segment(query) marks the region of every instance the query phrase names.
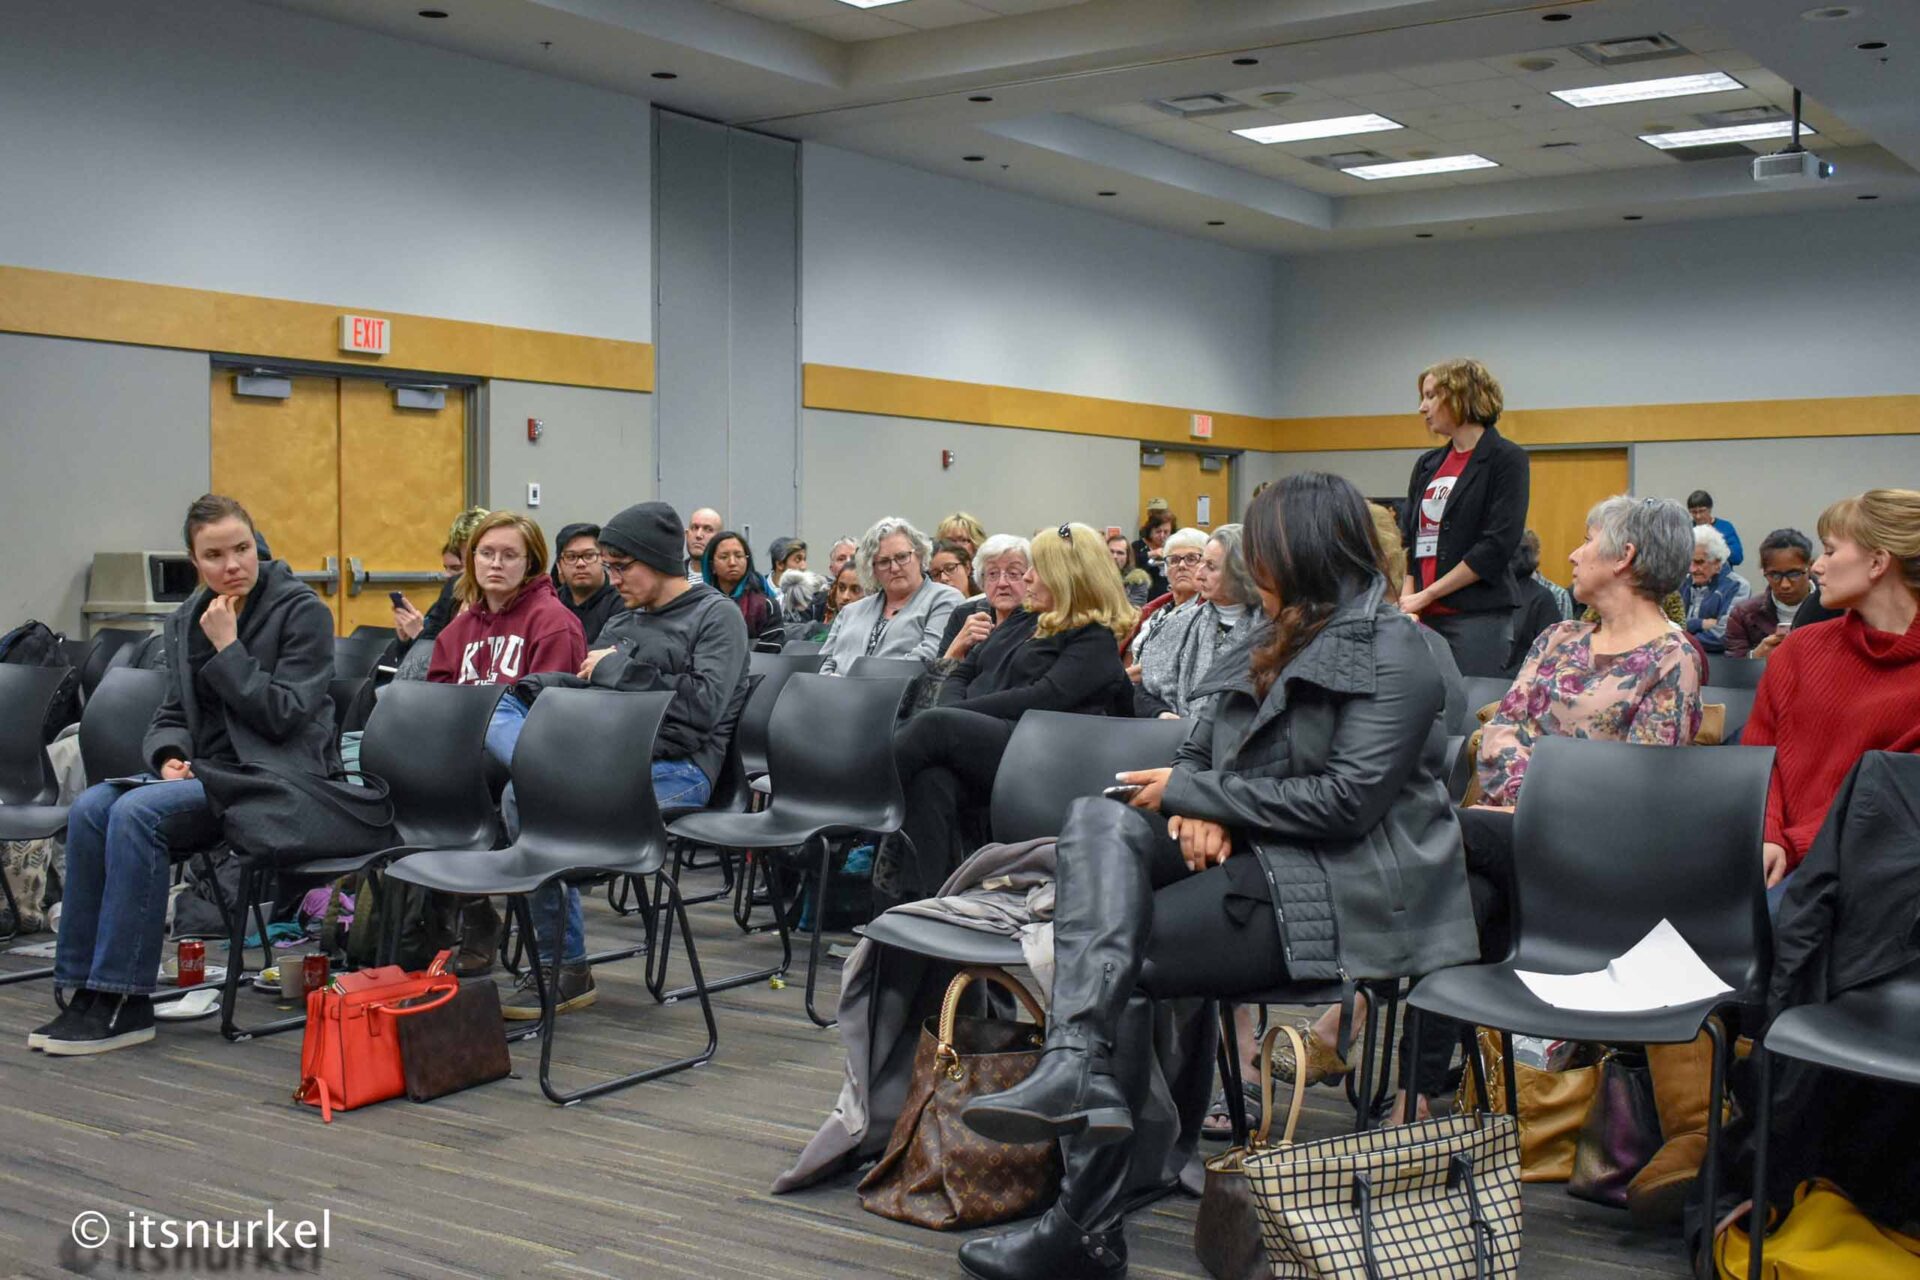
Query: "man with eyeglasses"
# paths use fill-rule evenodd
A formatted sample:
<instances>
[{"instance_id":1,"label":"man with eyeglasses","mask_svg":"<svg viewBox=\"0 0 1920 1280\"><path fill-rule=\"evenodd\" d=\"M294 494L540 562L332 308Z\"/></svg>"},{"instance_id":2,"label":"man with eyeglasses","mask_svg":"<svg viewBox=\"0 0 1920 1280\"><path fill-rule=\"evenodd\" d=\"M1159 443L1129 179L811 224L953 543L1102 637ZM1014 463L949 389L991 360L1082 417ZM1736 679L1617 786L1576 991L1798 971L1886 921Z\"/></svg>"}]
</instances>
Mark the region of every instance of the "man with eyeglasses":
<instances>
[{"instance_id":1,"label":"man with eyeglasses","mask_svg":"<svg viewBox=\"0 0 1920 1280\"><path fill-rule=\"evenodd\" d=\"M1817 582L1809 571L1813 556L1812 542L1797 529L1785 528L1771 531L1758 549L1767 592L1736 605L1729 617L1726 634L1726 653L1732 657L1767 658L1780 644L1791 629L1842 616L1821 604Z\"/></svg>"},{"instance_id":2,"label":"man with eyeglasses","mask_svg":"<svg viewBox=\"0 0 1920 1280\"><path fill-rule=\"evenodd\" d=\"M552 576L558 598L581 622L588 647L594 646L606 621L623 607L618 593L609 582L601 560L598 544L600 527L590 523L574 523L563 527L556 542L557 552Z\"/></svg>"},{"instance_id":3,"label":"man with eyeglasses","mask_svg":"<svg viewBox=\"0 0 1920 1280\"><path fill-rule=\"evenodd\" d=\"M710 796L748 692L748 639L740 608L709 585L686 578L687 532L671 505L646 502L625 509L598 528L599 564L624 607L607 620L577 674L550 673L531 678L520 686L594 688L622 691L673 691L655 742L651 779L661 809L702 807ZM543 965L559 959L555 1010L563 1012L593 1002L593 981L586 959L584 923L577 890L567 887L564 938L553 938L558 886L551 886L532 902L536 939ZM539 996L528 977L502 1010L507 1019L530 1020L540 1017Z\"/></svg>"}]
</instances>

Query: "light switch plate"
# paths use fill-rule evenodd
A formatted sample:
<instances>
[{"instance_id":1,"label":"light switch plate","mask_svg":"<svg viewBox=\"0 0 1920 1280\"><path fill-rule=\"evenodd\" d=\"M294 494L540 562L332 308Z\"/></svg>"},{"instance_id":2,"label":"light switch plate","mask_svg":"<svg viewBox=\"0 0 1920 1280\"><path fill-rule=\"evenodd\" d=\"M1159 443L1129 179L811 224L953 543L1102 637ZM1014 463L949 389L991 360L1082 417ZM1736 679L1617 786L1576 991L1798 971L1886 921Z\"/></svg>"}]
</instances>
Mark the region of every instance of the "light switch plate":
<instances>
[{"instance_id":1,"label":"light switch plate","mask_svg":"<svg viewBox=\"0 0 1920 1280\"><path fill-rule=\"evenodd\" d=\"M541 485L537 482L529 482L527 486L527 494L526 505L531 508L538 507L541 502Z\"/></svg>"}]
</instances>

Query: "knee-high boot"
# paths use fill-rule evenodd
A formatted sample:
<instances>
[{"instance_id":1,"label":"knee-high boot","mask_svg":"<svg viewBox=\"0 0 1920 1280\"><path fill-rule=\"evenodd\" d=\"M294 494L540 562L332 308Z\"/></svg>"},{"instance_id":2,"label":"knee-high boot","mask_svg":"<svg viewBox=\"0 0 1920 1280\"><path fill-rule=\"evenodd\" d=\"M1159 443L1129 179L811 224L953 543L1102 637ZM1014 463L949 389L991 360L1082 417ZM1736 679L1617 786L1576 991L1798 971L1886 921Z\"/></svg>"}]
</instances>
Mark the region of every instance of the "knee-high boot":
<instances>
[{"instance_id":1,"label":"knee-high boot","mask_svg":"<svg viewBox=\"0 0 1920 1280\"><path fill-rule=\"evenodd\" d=\"M1128 1174L1130 1144L1095 1144L1083 1134L1063 1142L1064 1171L1058 1200L1040 1218L964 1243L958 1253L963 1272L976 1280L1117 1280L1126 1273L1127 1255L1123 1222L1116 1211Z\"/></svg>"},{"instance_id":2,"label":"knee-high boot","mask_svg":"<svg viewBox=\"0 0 1920 1280\"><path fill-rule=\"evenodd\" d=\"M1694 1041L1684 1044L1646 1045L1653 1090L1664 1142L1627 1188L1627 1207L1638 1224L1650 1227L1680 1222L1683 1205L1691 1192L1706 1155L1709 1109L1711 1105L1712 1041L1704 1031Z\"/></svg>"},{"instance_id":3,"label":"knee-high boot","mask_svg":"<svg viewBox=\"0 0 1920 1280\"><path fill-rule=\"evenodd\" d=\"M1140 971L1151 922L1151 887L1146 850L1158 835L1145 815L1106 799L1084 798L1073 803L1058 842L1054 926L1054 980L1043 1057L1029 1077L1009 1090L975 1099L962 1114L967 1125L985 1136L1003 1142L1028 1143L1076 1134L1093 1144L1122 1141L1133 1132L1130 1108L1110 1064L1115 1027Z\"/></svg>"}]
</instances>

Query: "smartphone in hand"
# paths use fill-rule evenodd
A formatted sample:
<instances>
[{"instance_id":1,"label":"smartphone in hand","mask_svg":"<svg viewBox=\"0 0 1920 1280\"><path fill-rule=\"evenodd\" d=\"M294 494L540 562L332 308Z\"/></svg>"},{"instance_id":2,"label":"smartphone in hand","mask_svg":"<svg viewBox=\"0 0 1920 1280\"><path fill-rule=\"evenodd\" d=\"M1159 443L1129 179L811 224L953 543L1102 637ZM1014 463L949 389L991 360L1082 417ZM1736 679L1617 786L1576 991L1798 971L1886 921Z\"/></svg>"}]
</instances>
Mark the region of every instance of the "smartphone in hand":
<instances>
[{"instance_id":1,"label":"smartphone in hand","mask_svg":"<svg viewBox=\"0 0 1920 1280\"><path fill-rule=\"evenodd\" d=\"M389 592L389 600L395 608L404 608L408 606L409 602L403 592L397 590L393 590Z\"/></svg>"},{"instance_id":2,"label":"smartphone in hand","mask_svg":"<svg viewBox=\"0 0 1920 1280\"><path fill-rule=\"evenodd\" d=\"M1129 802L1145 788L1140 784L1121 784L1105 788L1101 793L1104 797L1118 800L1124 802Z\"/></svg>"}]
</instances>

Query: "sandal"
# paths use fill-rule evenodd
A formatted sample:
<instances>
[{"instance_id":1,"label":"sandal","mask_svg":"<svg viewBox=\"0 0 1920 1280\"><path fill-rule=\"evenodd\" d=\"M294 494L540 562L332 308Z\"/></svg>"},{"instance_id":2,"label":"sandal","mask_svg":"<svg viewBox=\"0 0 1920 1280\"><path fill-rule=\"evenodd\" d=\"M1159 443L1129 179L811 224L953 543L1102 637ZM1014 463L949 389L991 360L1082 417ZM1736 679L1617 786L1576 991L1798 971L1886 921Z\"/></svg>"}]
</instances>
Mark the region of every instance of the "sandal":
<instances>
[{"instance_id":1,"label":"sandal","mask_svg":"<svg viewBox=\"0 0 1920 1280\"><path fill-rule=\"evenodd\" d=\"M1201 1137L1207 1139L1231 1139L1233 1135L1233 1126L1223 1087L1216 1090L1201 1128ZM1250 1131L1258 1127L1261 1117L1261 1104L1258 1084L1243 1083L1243 1094L1248 1127Z\"/></svg>"},{"instance_id":2,"label":"sandal","mask_svg":"<svg viewBox=\"0 0 1920 1280\"><path fill-rule=\"evenodd\" d=\"M1322 1041L1314 1030L1311 1020L1303 1016L1292 1020L1307 1048L1306 1084L1339 1083L1354 1071L1354 1063L1342 1058ZM1291 1043L1283 1038L1276 1041L1272 1053L1273 1078L1277 1082L1293 1082L1295 1069L1294 1055ZM1353 1048L1358 1049L1359 1043L1357 1036Z\"/></svg>"}]
</instances>

